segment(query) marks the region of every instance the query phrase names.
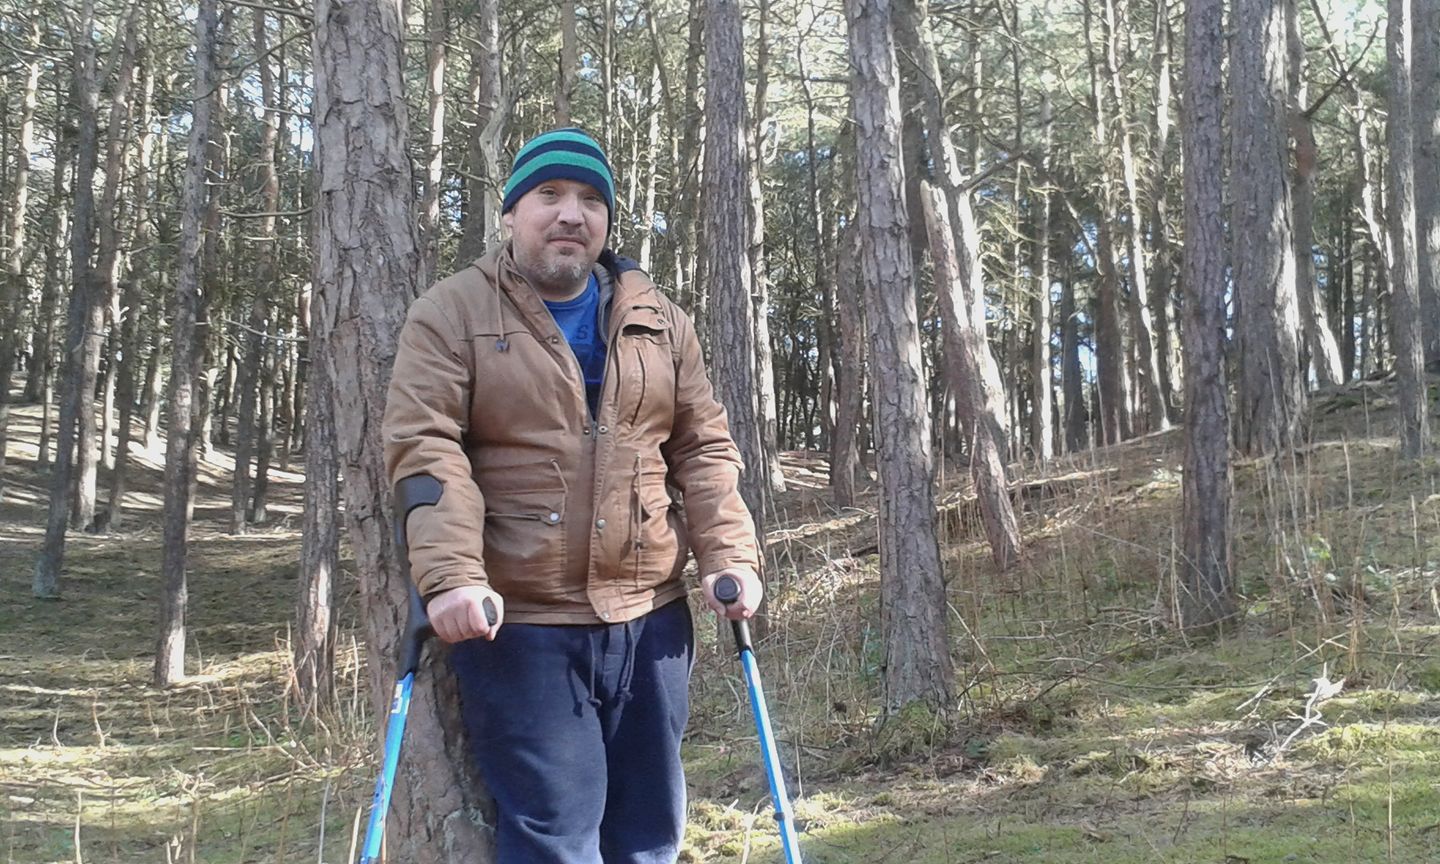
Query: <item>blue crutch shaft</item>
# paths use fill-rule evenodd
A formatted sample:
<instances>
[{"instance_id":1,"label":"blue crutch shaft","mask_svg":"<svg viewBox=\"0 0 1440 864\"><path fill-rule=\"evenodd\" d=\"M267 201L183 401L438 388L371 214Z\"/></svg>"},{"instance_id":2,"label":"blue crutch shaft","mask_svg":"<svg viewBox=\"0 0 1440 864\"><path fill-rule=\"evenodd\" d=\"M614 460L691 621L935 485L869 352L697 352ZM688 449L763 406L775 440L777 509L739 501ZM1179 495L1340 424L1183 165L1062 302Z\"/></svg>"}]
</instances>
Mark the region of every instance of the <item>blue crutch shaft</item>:
<instances>
[{"instance_id":1,"label":"blue crutch shaft","mask_svg":"<svg viewBox=\"0 0 1440 864\"><path fill-rule=\"evenodd\" d=\"M384 742L382 769L377 779L364 843L358 864L373 864L379 859L390 802L410 706L414 682L425 643L434 634L423 601L410 577L406 525L410 512L417 507L437 504L444 490L439 481L428 475L415 475L399 481L395 489L396 508L395 535L401 572L409 591L409 608L397 659L397 680L393 693ZM497 619L497 610L488 598L484 602L484 613L492 627Z\"/></svg>"},{"instance_id":2,"label":"blue crutch shaft","mask_svg":"<svg viewBox=\"0 0 1440 864\"><path fill-rule=\"evenodd\" d=\"M743 620L732 620L731 624L745 677L750 701L760 743L776 820L786 861L790 864L800 864L801 860L793 817L771 724L760 675L747 622ZM717 600L728 606L740 598L740 584L732 577L725 575L716 580L713 589Z\"/></svg>"}]
</instances>

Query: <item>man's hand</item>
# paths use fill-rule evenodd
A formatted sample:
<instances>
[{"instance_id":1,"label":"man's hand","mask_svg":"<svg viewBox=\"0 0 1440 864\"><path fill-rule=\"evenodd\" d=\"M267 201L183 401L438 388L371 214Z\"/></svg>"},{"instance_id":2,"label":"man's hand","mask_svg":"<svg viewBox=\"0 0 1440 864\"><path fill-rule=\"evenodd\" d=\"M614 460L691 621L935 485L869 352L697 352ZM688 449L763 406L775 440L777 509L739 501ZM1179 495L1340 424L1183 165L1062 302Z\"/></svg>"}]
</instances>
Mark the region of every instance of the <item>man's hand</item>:
<instances>
[{"instance_id":1,"label":"man's hand","mask_svg":"<svg viewBox=\"0 0 1440 864\"><path fill-rule=\"evenodd\" d=\"M720 616L732 620L745 620L753 617L763 598L763 587L757 575L747 568L726 568L703 577L701 587L706 604ZM715 582L723 576L730 576L740 585L740 597L728 606L716 599L714 588Z\"/></svg>"},{"instance_id":2,"label":"man's hand","mask_svg":"<svg viewBox=\"0 0 1440 864\"><path fill-rule=\"evenodd\" d=\"M427 603L427 612L431 625L438 637L448 643L456 643L474 638L494 639L504 620L504 606L503 597L488 587L476 586L466 586L447 590L437 595ZM485 615L484 604L487 599L493 604L495 611L495 622L492 626Z\"/></svg>"}]
</instances>

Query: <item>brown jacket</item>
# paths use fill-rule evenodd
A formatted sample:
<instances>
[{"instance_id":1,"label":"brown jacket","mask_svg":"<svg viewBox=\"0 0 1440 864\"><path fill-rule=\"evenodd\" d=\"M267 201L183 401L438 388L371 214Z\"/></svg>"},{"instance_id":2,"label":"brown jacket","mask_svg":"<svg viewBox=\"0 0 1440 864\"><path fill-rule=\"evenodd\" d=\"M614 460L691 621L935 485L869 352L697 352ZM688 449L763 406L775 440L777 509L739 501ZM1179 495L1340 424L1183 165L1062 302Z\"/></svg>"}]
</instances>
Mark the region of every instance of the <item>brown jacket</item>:
<instances>
[{"instance_id":1,"label":"brown jacket","mask_svg":"<svg viewBox=\"0 0 1440 864\"><path fill-rule=\"evenodd\" d=\"M680 574L692 545L702 574L735 565L759 570L753 522L737 490L742 463L707 376L692 321L639 271L626 272L616 285L608 268L598 266L609 346L597 420L591 418L579 365L541 298L515 268L508 243L431 288L412 305L400 338L383 424L387 473L392 483L415 474L431 474L444 485L439 505L413 510L407 528L412 574L423 597L464 585L489 585L505 598L507 621L526 623L613 623L630 620L685 594Z\"/></svg>"}]
</instances>

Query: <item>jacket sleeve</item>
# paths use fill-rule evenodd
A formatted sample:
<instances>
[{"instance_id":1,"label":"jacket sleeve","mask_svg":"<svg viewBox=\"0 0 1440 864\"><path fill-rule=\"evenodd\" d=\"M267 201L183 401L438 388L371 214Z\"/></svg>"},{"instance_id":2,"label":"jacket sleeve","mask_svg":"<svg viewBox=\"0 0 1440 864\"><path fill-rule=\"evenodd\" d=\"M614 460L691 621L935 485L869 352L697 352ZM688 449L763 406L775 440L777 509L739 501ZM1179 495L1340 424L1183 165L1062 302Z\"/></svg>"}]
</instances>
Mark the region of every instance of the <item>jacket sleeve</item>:
<instances>
[{"instance_id":1,"label":"jacket sleeve","mask_svg":"<svg viewBox=\"0 0 1440 864\"><path fill-rule=\"evenodd\" d=\"M760 574L760 559L753 520L739 492L739 479L745 465L729 432L725 407L716 399L704 363L692 321L673 303L670 307L676 366L675 412L671 437L662 447L672 482L682 491L688 531L701 576L729 567L744 567Z\"/></svg>"},{"instance_id":2,"label":"jacket sleeve","mask_svg":"<svg viewBox=\"0 0 1440 864\"><path fill-rule=\"evenodd\" d=\"M423 296L411 305L407 320L401 332L382 425L386 471L391 485L416 474L429 474L442 484L443 491L438 505L413 509L407 524L408 551L412 576L421 595L427 599L453 587L488 584L483 564L484 499L473 478L463 442L467 430L472 377L449 319L435 301Z\"/></svg>"}]
</instances>

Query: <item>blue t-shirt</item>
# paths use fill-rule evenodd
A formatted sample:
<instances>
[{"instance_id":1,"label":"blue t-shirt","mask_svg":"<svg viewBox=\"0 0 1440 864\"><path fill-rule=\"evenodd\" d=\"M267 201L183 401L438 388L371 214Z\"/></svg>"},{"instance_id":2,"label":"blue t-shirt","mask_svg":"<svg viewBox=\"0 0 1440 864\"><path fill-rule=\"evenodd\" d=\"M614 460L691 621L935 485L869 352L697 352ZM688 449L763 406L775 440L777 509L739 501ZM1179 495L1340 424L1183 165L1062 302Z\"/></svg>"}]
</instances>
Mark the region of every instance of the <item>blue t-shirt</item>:
<instances>
[{"instance_id":1,"label":"blue t-shirt","mask_svg":"<svg viewBox=\"0 0 1440 864\"><path fill-rule=\"evenodd\" d=\"M598 415L598 405L606 357L606 347L599 322L600 296L598 281L592 273L583 292L573 299L561 302L544 301L576 357L584 379L587 399L592 417Z\"/></svg>"}]
</instances>

